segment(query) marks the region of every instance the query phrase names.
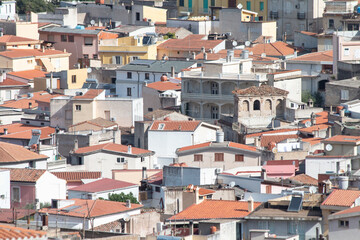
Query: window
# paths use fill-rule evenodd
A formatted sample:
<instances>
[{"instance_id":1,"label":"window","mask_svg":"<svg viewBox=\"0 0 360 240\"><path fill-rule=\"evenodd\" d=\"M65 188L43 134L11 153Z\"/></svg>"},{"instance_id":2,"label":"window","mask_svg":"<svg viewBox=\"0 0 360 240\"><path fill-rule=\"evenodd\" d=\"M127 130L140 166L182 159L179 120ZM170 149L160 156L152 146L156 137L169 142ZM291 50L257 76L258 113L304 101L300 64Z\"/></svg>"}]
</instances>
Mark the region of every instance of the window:
<instances>
[{"instance_id":1,"label":"window","mask_svg":"<svg viewBox=\"0 0 360 240\"><path fill-rule=\"evenodd\" d=\"M136 21L140 21L140 13L138 12L136 12Z\"/></svg>"},{"instance_id":2,"label":"window","mask_svg":"<svg viewBox=\"0 0 360 240\"><path fill-rule=\"evenodd\" d=\"M150 79L150 74L149 73L145 73L145 79L148 80Z\"/></svg>"},{"instance_id":3,"label":"window","mask_svg":"<svg viewBox=\"0 0 360 240\"><path fill-rule=\"evenodd\" d=\"M251 1L246 1L246 8L247 10L251 10Z\"/></svg>"},{"instance_id":4,"label":"window","mask_svg":"<svg viewBox=\"0 0 360 240\"><path fill-rule=\"evenodd\" d=\"M67 35L61 35L61 42L67 42Z\"/></svg>"},{"instance_id":5,"label":"window","mask_svg":"<svg viewBox=\"0 0 360 240\"><path fill-rule=\"evenodd\" d=\"M141 162L144 162L145 160L145 158L143 157L141 157Z\"/></svg>"},{"instance_id":6,"label":"window","mask_svg":"<svg viewBox=\"0 0 360 240\"><path fill-rule=\"evenodd\" d=\"M74 35L69 35L68 38L68 42L74 42Z\"/></svg>"},{"instance_id":7,"label":"window","mask_svg":"<svg viewBox=\"0 0 360 240\"><path fill-rule=\"evenodd\" d=\"M349 226L349 221L345 220L339 220L339 227L342 228L348 228Z\"/></svg>"},{"instance_id":8,"label":"window","mask_svg":"<svg viewBox=\"0 0 360 240\"><path fill-rule=\"evenodd\" d=\"M28 65L29 64L32 64L33 61L31 60L27 60Z\"/></svg>"},{"instance_id":9,"label":"window","mask_svg":"<svg viewBox=\"0 0 360 240\"><path fill-rule=\"evenodd\" d=\"M155 187L155 191L158 192L160 192L160 187Z\"/></svg>"},{"instance_id":10,"label":"window","mask_svg":"<svg viewBox=\"0 0 360 240\"><path fill-rule=\"evenodd\" d=\"M148 112L152 112L153 110L153 108L148 108Z\"/></svg>"},{"instance_id":11,"label":"window","mask_svg":"<svg viewBox=\"0 0 360 240\"><path fill-rule=\"evenodd\" d=\"M256 100L254 101L253 110L260 110L260 101L259 100Z\"/></svg>"},{"instance_id":12,"label":"window","mask_svg":"<svg viewBox=\"0 0 360 240\"><path fill-rule=\"evenodd\" d=\"M72 75L72 83L76 83L76 75Z\"/></svg>"},{"instance_id":13,"label":"window","mask_svg":"<svg viewBox=\"0 0 360 240\"><path fill-rule=\"evenodd\" d=\"M203 161L203 155L201 154L194 154L194 161Z\"/></svg>"},{"instance_id":14,"label":"window","mask_svg":"<svg viewBox=\"0 0 360 240\"><path fill-rule=\"evenodd\" d=\"M20 202L20 188L18 187L12 187L12 192L11 197L12 201L16 202Z\"/></svg>"},{"instance_id":15,"label":"window","mask_svg":"<svg viewBox=\"0 0 360 240\"><path fill-rule=\"evenodd\" d=\"M114 56L113 59L113 64L120 64L121 66L122 62L122 57L120 56Z\"/></svg>"},{"instance_id":16,"label":"window","mask_svg":"<svg viewBox=\"0 0 360 240\"><path fill-rule=\"evenodd\" d=\"M259 9L260 7L260 11L263 11L264 9L264 2L261 1L260 4Z\"/></svg>"},{"instance_id":17,"label":"window","mask_svg":"<svg viewBox=\"0 0 360 240\"><path fill-rule=\"evenodd\" d=\"M127 77L128 79L132 79L132 72L127 72Z\"/></svg>"},{"instance_id":18,"label":"window","mask_svg":"<svg viewBox=\"0 0 360 240\"><path fill-rule=\"evenodd\" d=\"M116 84L116 78L111 78L111 80L112 84Z\"/></svg>"},{"instance_id":19,"label":"window","mask_svg":"<svg viewBox=\"0 0 360 240\"><path fill-rule=\"evenodd\" d=\"M179 5L180 7L184 7L184 0L179 0Z\"/></svg>"},{"instance_id":20,"label":"window","mask_svg":"<svg viewBox=\"0 0 360 240\"><path fill-rule=\"evenodd\" d=\"M83 158L82 157L78 157L78 163L79 165L83 165Z\"/></svg>"},{"instance_id":21,"label":"window","mask_svg":"<svg viewBox=\"0 0 360 240\"><path fill-rule=\"evenodd\" d=\"M351 24L349 23L347 27L347 30L350 31L358 31L359 29L359 24L354 24L356 23Z\"/></svg>"},{"instance_id":22,"label":"window","mask_svg":"<svg viewBox=\"0 0 360 240\"><path fill-rule=\"evenodd\" d=\"M349 48L344 48L344 56L349 56L350 55L350 51Z\"/></svg>"},{"instance_id":23,"label":"window","mask_svg":"<svg viewBox=\"0 0 360 240\"><path fill-rule=\"evenodd\" d=\"M127 96L132 96L132 92L131 91L132 89L131 88L127 88Z\"/></svg>"},{"instance_id":24,"label":"window","mask_svg":"<svg viewBox=\"0 0 360 240\"><path fill-rule=\"evenodd\" d=\"M211 6L213 6L214 8L215 4L215 0L211 0Z\"/></svg>"},{"instance_id":25,"label":"window","mask_svg":"<svg viewBox=\"0 0 360 240\"><path fill-rule=\"evenodd\" d=\"M93 44L93 38L91 37L84 37L84 42L85 46L92 46Z\"/></svg>"},{"instance_id":26,"label":"window","mask_svg":"<svg viewBox=\"0 0 360 240\"><path fill-rule=\"evenodd\" d=\"M236 154L235 157L235 161L238 162L243 162L244 160L244 155L238 154Z\"/></svg>"},{"instance_id":27,"label":"window","mask_svg":"<svg viewBox=\"0 0 360 240\"><path fill-rule=\"evenodd\" d=\"M334 28L334 19L329 19L329 28Z\"/></svg>"},{"instance_id":28,"label":"window","mask_svg":"<svg viewBox=\"0 0 360 240\"><path fill-rule=\"evenodd\" d=\"M11 47L16 48L18 47L18 45L14 45Z\"/></svg>"},{"instance_id":29,"label":"window","mask_svg":"<svg viewBox=\"0 0 360 240\"><path fill-rule=\"evenodd\" d=\"M98 54L93 54L93 59L98 59Z\"/></svg>"},{"instance_id":30,"label":"window","mask_svg":"<svg viewBox=\"0 0 360 240\"><path fill-rule=\"evenodd\" d=\"M125 158L123 157L119 158L121 157L117 158L117 163L124 163L125 162Z\"/></svg>"},{"instance_id":31,"label":"window","mask_svg":"<svg viewBox=\"0 0 360 240\"><path fill-rule=\"evenodd\" d=\"M224 153L215 153L214 156L215 161L224 161Z\"/></svg>"},{"instance_id":32,"label":"window","mask_svg":"<svg viewBox=\"0 0 360 240\"><path fill-rule=\"evenodd\" d=\"M89 55L87 54L85 54L83 55L84 59L88 59L89 57Z\"/></svg>"},{"instance_id":33,"label":"window","mask_svg":"<svg viewBox=\"0 0 360 240\"><path fill-rule=\"evenodd\" d=\"M29 164L29 168L36 168L36 162L34 161L30 161Z\"/></svg>"},{"instance_id":34,"label":"window","mask_svg":"<svg viewBox=\"0 0 360 240\"><path fill-rule=\"evenodd\" d=\"M164 123L160 123L158 127L158 130L163 130L165 126L165 124Z\"/></svg>"},{"instance_id":35,"label":"window","mask_svg":"<svg viewBox=\"0 0 360 240\"><path fill-rule=\"evenodd\" d=\"M349 90L341 90L341 100L349 100Z\"/></svg>"},{"instance_id":36,"label":"window","mask_svg":"<svg viewBox=\"0 0 360 240\"><path fill-rule=\"evenodd\" d=\"M258 19L259 21L263 21L263 16L259 16Z\"/></svg>"},{"instance_id":37,"label":"window","mask_svg":"<svg viewBox=\"0 0 360 240\"><path fill-rule=\"evenodd\" d=\"M133 56L129 57L129 62L131 62L135 60L138 60L140 58L137 56Z\"/></svg>"},{"instance_id":38,"label":"window","mask_svg":"<svg viewBox=\"0 0 360 240\"><path fill-rule=\"evenodd\" d=\"M272 185L266 185L266 194L271 194L272 192Z\"/></svg>"},{"instance_id":39,"label":"window","mask_svg":"<svg viewBox=\"0 0 360 240\"><path fill-rule=\"evenodd\" d=\"M81 105L76 105L75 108L76 106L76 111L81 111Z\"/></svg>"}]
</instances>

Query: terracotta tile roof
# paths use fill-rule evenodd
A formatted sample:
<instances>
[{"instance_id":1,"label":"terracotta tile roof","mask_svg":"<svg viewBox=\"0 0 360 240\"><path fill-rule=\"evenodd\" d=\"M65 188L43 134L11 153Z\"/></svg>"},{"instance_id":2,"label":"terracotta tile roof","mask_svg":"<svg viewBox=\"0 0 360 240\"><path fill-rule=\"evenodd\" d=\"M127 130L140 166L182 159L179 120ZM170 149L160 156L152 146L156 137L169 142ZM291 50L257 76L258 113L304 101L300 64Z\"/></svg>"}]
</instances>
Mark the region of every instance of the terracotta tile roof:
<instances>
[{"instance_id":1,"label":"terracotta tile roof","mask_svg":"<svg viewBox=\"0 0 360 240\"><path fill-rule=\"evenodd\" d=\"M19 240L24 239L47 239L46 234L48 234L44 231L38 231L26 229L18 227L14 227L6 225L0 225L0 239L15 239Z\"/></svg>"},{"instance_id":2,"label":"terracotta tile roof","mask_svg":"<svg viewBox=\"0 0 360 240\"><path fill-rule=\"evenodd\" d=\"M235 94L243 96L288 96L286 95L290 92L284 90L267 85L262 85L258 87L257 86L253 86L245 89L238 89L233 91Z\"/></svg>"},{"instance_id":3,"label":"terracotta tile roof","mask_svg":"<svg viewBox=\"0 0 360 240\"><path fill-rule=\"evenodd\" d=\"M332 126L328 125L329 124L317 124L319 125L310 126L312 127L302 128L298 130L301 132L310 133L310 134L314 132L314 131L327 129Z\"/></svg>"},{"instance_id":4,"label":"terracotta tile roof","mask_svg":"<svg viewBox=\"0 0 360 240\"><path fill-rule=\"evenodd\" d=\"M77 172L52 172L52 174L53 174L59 178L62 179L66 180L68 183L71 182L83 182L80 180L85 179L96 179L101 178L101 173L100 171L96 172L84 171L81 171Z\"/></svg>"},{"instance_id":5,"label":"terracotta tile roof","mask_svg":"<svg viewBox=\"0 0 360 240\"><path fill-rule=\"evenodd\" d=\"M87 30L102 30L106 29L106 26L90 26L88 27L84 28Z\"/></svg>"},{"instance_id":6,"label":"terracotta tile roof","mask_svg":"<svg viewBox=\"0 0 360 240\"><path fill-rule=\"evenodd\" d=\"M10 170L10 181L19 182L31 182L35 183L46 171L47 170L35 169L16 168L1 168Z\"/></svg>"},{"instance_id":7,"label":"terracotta tile roof","mask_svg":"<svg viewBox=\"0 0 360 240\"><path fill-rule=\"evenodd\" d=\"M322 112L316 113L316 124L321 124L328 123L328 111L324 111ZM304 119L306 120L302 120L301 123L304 124L308 121L311 121L311 119Z\"/></svg>"},{"instance_id":8,"label":"terracotta tile roof","mask_svg":"<svg viewBox=\"0 0 360 240\"><path fill-rule=\"evenodd\" d=\"M36 153L26 149L23 147L19 145L4 142L0 142L0 163L14 163L27 161L36 160L45 160L49 157L48 156Z\"/></svg>"},{"instance_id":9,"label":"terracotta tile roof","mask_svg":"<svg viewBox=\"0 0 360 240\"><path fill-rule=\"evenodd\" d=\"M260 55L263 53L265 53L267 57L268 56L274 56L278 57L291 55L294 54L294 47L286 43L281 41L278 41L273 43L257 44L255 46L248 48L247 49L255 55Z\"/></svg>"},{"instance_id":10,"label":"terracotta tile roof","mask_svg":"<svg viewBox=\"0 0 360 240\"><path fill-rule=\"evenodd\" d=\"M31 109L34 109L38 107L38 103L36 102L41 102L50 103L51 99L56 97L63 96L64 95L54 93L52 94L47 93L49 92L43 91L38 91L40 92L36 92L32 93L33 97L28 97L28 95L21 95L19 99L6 101L4 103L0 105L0 107L8 108L23 109L29 109L29 103L31 103Z\"/></svg>"},{"instance_id":11,"label":"terracotta tile roof","mask_svg":"<svg viewBox=\"0 0 360 240\"><path fill-rule=\"evenodd\" d=\"M146 87L154 89L159 91L174 90L181 90L181 84L175 83L168 81L157 81L159 82L155 82L147 84Z\"/></svg>"},{"instance_id":12,"label":"terracotta tile roof","mask_svg":"<svg viewBox=\"0 0 360 240\"><path fill-rule=\"evenodd\" d=\"M268 131L261 132L249 134L246 135L247 138L257 137L261 136L265 134L272 134L281 133L290 132L297 131L297 129L292 128L290 129L280 129Z\"/></svg>"},{"instance_id":13,"label":"terracotta tile roof","mask_svg":"<svg viewBox=\"0 0 360 240\"><path fill-rule=\"evenodd\" d=\"M112 121L110 121L100 117L94 119L85 121L72 125L69 127L70 129L73 128L75 129L76 127L84 124L89 124L102 128L108 128L112 126L118 126L118 124Z\"/></svg>"},{"instance_id":14,"label":"terracotta tile roof","mask_svg":"<svg viewBox=\"0 0 360 240\"><path fill-rule=\"evenodd\" d=\"M265 135L261 136L261 146L263 147L267 147L271 142L278 143L287 139L297 139L298 137L298 135L294 134L290 134L288 135Z\"/></svg>"},{"instance_id":15,"label":"terracotta tile roof","mask_svg":"<svg viewBox=\"0 0 360 240\"><path fill-rule=\"evenodd\" d=\"M163 173L162 168L159 172L154 174L147 178L148 183L151 184L157 185L161 185L163 180ZM148 169L147 171L149 171Z\"/></svg>"},{"instance_id":16,"label":"terracotta tile roof","mask_svg":"<svg viewBox=\"0 0 360 240\"><path fill-rule=\"evenodd\" d=\"M2 82L0 82L0 88L3 87L8 87L13 86L14 88L22 86L30 86L26 83L25 83L11 79L8 78L6 79Z\"/></svg>"},{"instance_id":17,"label":"terracotta tile roof","mask_svg":"<svg viewBox=\"0 0 360 240\"><path fill-rule=\"evenodd\" d=\"M355 206L357 207L351 207L347 209L337 212L331 215L341 215L345 214L356 213L360 214L360 206Z\"/></svg>"},{"instance_id":18,"label":"terracotta tile roof","mask_svg":"<svg viewBox=\"0 0 360 240\"><path fill-rule=\"evenodd\" d=\"M103 178L86 184L81 185L77 187L72 188L68 191L74 191L89 192L93 193L119 189L131 187L135 186L139 186L138 185L131 183L123 181L115 180L107 178Z\"/></svg>"},{"instance_id":19,"label":"terracotta tile roof","mask_svg":"<svg viewBox=\"0 0 360 240\"><path fill-rule=\"evenodd\" d=\"M331 193L325 200L321 205L324 206L334 206L351 207L354 203L356 199L360 197L360 191L356 190L348 190L334 189Z\"/></svg>"},{"instance_id":20,"label":"terracotta tile roof","mask_svg":"<svg viewBox=\"0 0 360 240\"><path fill-rule=\"evenodd\" d=\"M10 72L6 74L9 75L19 77L24 79L33 80L34 78L41 77L46 77L44 76L48 73L40 70L28 70L26 71Z\"/></svg>"},{"instance_id":21,"label":"terracotta tile roof","mask_svg":"<svg viewBox=\"0 0 360 240\"><path fill-rule=\"evenodd\" d=\"M216 191L210 189L200 188L199 190L199 194L200 196L204 196L212 194L216 192Z\"/></svg>"},{"instance_id":22,"label":"terracotta tile roof","mask_svg":"<svg viewBox=\"0 0 360 240\"><path fill-rule=\"evenodd\" d=\"M317 34L317 33L305 31L300 31L300 33L310 36L316 36Z\"/></svg>"},{"instance_id":23,"label":"terracotta tile roof","mask_svg":"<svg viewBox=\"0 0 360 240\"><path fill-rule=\"evenodd\" d=\"M206 143L202 143L188 146L183 147L177 150L177 152L180 152L190 150L197 149L201 148L208 147L211 145L211 142L204 142Z\"/></svg>"},{"instance_id":24,"label":"terracotta tile roof","mask_svg":"<svg viewBox=\"0 0 360 240\"><path fill-rule=\"evenodd\" d=\"M122 225L121 221L117 220L104 224L100 225L96 227L94 227L94 231L107 232L113 232L117 229L122 229Z\"/></svg>"},{"instance_id":25,"label":"terracotta tile roof","mask_svg":"<svg viewBox=\"0 0 360 240\"><path fill-rule=\"evenodd\" d=\"M358 144L360 140L360 136L356 136L342 135L338 135L334 136L330 138L324 140L324 142L336 142L351 143Z\"/></svg>"},{"instance_id":26,"label":"terracotta tile roof","mask_svg":"<svg viewBox=\"0 0 360 240\"><path fill-rule=\"evenodd\" d=\"M307 142L311 144L309 145L313 145L320 144L323 139L321 138L302 138L302 142Z\"/></svg>"},{"instance_id":27,"label":"terracotta tile roof","mask_svg":"<svg viewBox=\"0 0 360 240\"><path fill-rule=\"evenodd\" d=\"M28 42L33 43L33 42L38 43L39 41L40 40L33 39L22 37L17 36L13 35L4 35L0 37L0 43L22 43L27 44Z\"/></svg>"},{"instance_id":28,"label":"terracotta tile roof","mask_svg":"<svg viewBox=\"0 0 360 240\"><path fill-rule=\"evenodd\" d=\"M223 145L225 147L233 148L256 152L257 151L256 147L251 146L243 144L232 142L227 142L219 143L213 142L215 143L210 142L206 142L204 143L203 143L187 146L181 148L177 150L177 152L181 152L195 149L199 149L207 147L212 147L210 146L219 144ZM227 145L225 146L224 143L225 144Z\"/></svg>"},{"instance_id":29,"label":"terracotta tile roof","mask_svg":"<svg viewBox=\"0 0 360 240\"><path fill-rule=\"evenodd\" d=\"M0 209L0 222L11 223L13 223L15 218L13 209ZM18 208L17 210L16 208L16 220L24 218L25 216L32 215L35 213L35 210L31 209L22 209ZM1 240L1 236L0 238Z\"/></svg>"},{"instance_id":30,"label":"terracotta tile roof","mask_svg":"<svg viewBox=\"0 0 360 240\"><path fill-rule=\"evenodd\" d=\"M108 39L116 39L120 36L118 34L114 33L107 32L103 31L102 30L99 34L99 40Z\"/></svg>"},{"instance_id":31,"label":"terracotta tile roof","mask_svg":"<svg viewBox=\"0 0 360 240\"><path fill-rule=\"evenodd\" d=\"M228 144L229 147L241 149L251 151L257 151L256 147L251 146L243 144L233 142L229 142L229 146Z\"/></svg>"},{"instance_id":32,"label":"terracotta tile roof","mask_svg":"<svg viewBox=\"0 0 360 240\"><path fill-rule=\"evenodd\" d=\"M84 95L78 96L76 96L72 99L93 99L97 97L99 95L105 90L101 89L89 89Z\"/></svg>"},{"instance_id":33,"label":"terracotta tile roof","mask_svg":"<svg viewBox=\"0 0 360 240\"><path fill-rule=\"evenodd\" d=\"M353 156L336 155L335 155L309 155L305 157L308 158L325 158L323 159L330 158L336 158L340 159L347 158L352 158Z\"/></svg>"},{"instance_id":34,"label":"terracotta tile roof","mask_svg":"<svg viewBox=\"0 0 360 240\"><path fill-rule=\"evenodd\" d=\"M16 127L13 128L8 125L5 125L5 127L4 126L0 126L0 132L4 132L4 128L5 128L11 129L12 133L10 131L9 133L5 135L1 135L0 138L5 139L21 139L30 140L32 137L32 130L41 130L40 140L48 139L52 137L51 135L55 133L56 129L48 126L44 127L33 127L30 129L25 130L26 128L25 126L23 130L20 126L19 129L16 129Z\"/></svg>"},{"instance_id":35,"label":"terracotta tile roof","mask_svg":"<svg viewBox=\"0 0 360 240\"><path fill-rule=\"evenodd\" d=\"M333 50L331 50L329 51L315 52L299 56L299 57L289 60L291 61L320 61L333 62Z\"/></svg>"},{"instance_id":36,"label":"terracotta tile roof","mask_svg":"<svg viewBox=\"0 0 360 240\"><path fill-rule=\"evenodd\" d=\"M290 180L294 180L303 184L303 185L307 185L318 186L318 180L308 175L304 174L300 174L289 178Z\"/></svg>"},{"instance_id":37,"label":"terracotta tile roof","mask_svg":"<svg viewBox=\"0 0 360 240\"><path fill-rule=\"evenodd\" d=\"M177 27L167 27L159 26L155 26L155 32L159 35L164 35L168 33L176 33L176 31L177 31L181 28Z\"/></svg>"},{"instance_id":38,"label":"terracotta tile roof","mask_svg":"<svg viewBox=\"0 0 360 240\"><path fill-rule=\"evenodd\" d=\"M112 152L125 153L129 152L128 151L128 146L119 144L111 143L104 143L106 144L102 144L85 147L80 148L75 151L75 154L87 154L98 151L104 150ZM130 154L134 155L147 154L152 153L151 151L139 148L133 147L131 148L132 153Z\"/></svg>"},{"instance_id":39,"label":"terracotta tile roof","mask_svg":"<svg viewBox=\"0 0 360 240\"><path fill-rule=\"evenodd\" d=\"M266 165L295 165L296 168L299 168L299 160L270 160L266 162Z\"/></svg>"},{"instance_id":40,"label":"terracotta tile roof","mask_svg":"<svg viewBox=\"0 0 360 240\"><path fill-rule=\"evenodd\" d=\"M252 54L254 55L249 55L249 58L253 59L253 63L259 62L263 62L267 61L271 62L277 60L279 60L279 58L271 57L268 56L264 57L260 56L262 55ZM207 53L207 60L217 60L226 58L227 54L227 50L225 49L220 51L216 53ZM239 58L242 53L242 50L235 49L234 52L234 56L235 58ZM195 58L196 60L200 60L204 59L204 54L202 53L198 53Z\"/></svg>"},{"instance_id":41,"label":"terracotta tile roof","mask_svg":"<svg viewBox=\"0 0 360 240\"><path fill-rule=\"evenodd\" d=\"M70 55L70 53L68 53L61 51L50 49L44 50L44 51L37 49L10 49L12 50L8 50L0 52L0 56L1 56L13 59L19 58L34 57L40 57L58 55Z\"/></svg>"},{"instance_id":42,"label":"terracotta tile roof","mask_svg":"<svg viewBox=\"0 0 360 240\"><path fill-rule=\"evenodd\" d=\"M213 219L237 219L242 218L246 216L250 213L248 210L248 201L239 201L217 200L205 200L198 204L194 204L189 207L181 212L175 215L168 219L172 221L176 219L176 220L180 221L185 220L190 220ZM254 210L262 203L254 202Z\"/></svg>"},{"instance_id":43,"label":"terracotta tile roof","mask_svg":"<svg viewBox=\"0 0 360 240\"><path fill-rule=\"evenodd\" d=\"M162 120L155 120L150 128L150 130L169 131L195 131L195 129L202 123L199 121L174 121L168 120L170 121ZM160 124L164 124L164 126L162 130L159 130L159 126Z\"/></svg>"},{"instance_id":44,"label":"terracotta tile roof","mask_svg":"<svg viewBox=\"0 0 360 240\"><path fill-rule=\"evenodd\" d=\"M46 213L56 215L56 214L64 216L69 216L82 218L85 217L98 217L107 215L116 214L129 211L142 208L144 205L132 203L130 208L126 207L126 202L119 202L103 200L93 200L75 199L71 199L75 203L70 205L60 209L60 210L53 208L44 208L38 211L41 213ZM78 208L71 210L65 210L73 206L78 206Z\"/></svg>"},{"instance_id":45,"label":"terracotta tile roof","mask_svg":"<svg viewBox=\"0 0 360 240\"><path fill-rule=\"evenodd\" d=\"M39 28L43 27L47 25L54 24L50 22L39 22L37 23Z\"/></svg>"},{"instance_id":46,"label":"terracotta tile roof","mask_svg":"<svg viewBox=\"0 0 360 240\"><path fill-rule=\"evenodd\" d=\"M158 44L158 49L168 49L172 50L189 51L201 51L201 48L204 47L206 51L207 51L214 48L226 40L203 40L203 38L206 38L206 35L199 35L193 34L181 39L170 39L159 45Z\"/></svg>"}]
</instances>

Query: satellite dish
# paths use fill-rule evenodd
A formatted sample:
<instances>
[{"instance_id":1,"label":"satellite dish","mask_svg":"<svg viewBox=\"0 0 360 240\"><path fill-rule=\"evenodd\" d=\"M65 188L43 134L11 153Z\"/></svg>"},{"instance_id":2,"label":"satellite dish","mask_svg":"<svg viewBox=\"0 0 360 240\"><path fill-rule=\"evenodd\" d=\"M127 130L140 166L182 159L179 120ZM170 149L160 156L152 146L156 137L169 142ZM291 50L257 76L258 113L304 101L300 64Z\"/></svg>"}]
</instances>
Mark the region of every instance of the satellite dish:
<instances>
[{"instance_id":1,"label":"satellite dish","mask_svg":"<svg viewBox=\"0 0 360 240\"><path fill-rule=\"evenodd\" d=\"M237 46L237 42L236 41L232 41L232 44L235 48Z\"/></svg>"},{"instance_id":2,"label":"satellite dish","mask_svg":"<svg viewBox=\"0 0 360 240\"><path fill-rule=\"evenodd\" d=\"M238 9L242 9L243 7L243 5L241 3L237 5L237 7Z\"/></svg>"},{"instance_id":3,"label":"satellite dish","mask_svg":"<svg viewBox=\"0 0 360 240\"><path fill-rule=\"evenodd\" d=\"M91 73L92 71L92 69L91 68L87 68L87 73Z\"/></svg>"},{"instance_id":4,"label":"satellite dish","mask_svg":"<svg viewBox=\"0 0 360 240\"><path fill-rule=\"evenodd\" d=\"M325 147L326 151L329 151L327 152L332 151L333 147L331 144L327 144Z\"/></svg>"},{"instance_id":5,"label":"satellite dish","mask_svg":"<svg viewBox=\"0 0 360 240\"><path fill-rule=\"evenodd\" d=\"M235 186L235 182L233 181L232 180L229 184L229 188L230 186L231 188Z\"/></svg>"},{"instance_id":6,"label":"satellite dish","mask_svg":"<svg viewBox=\"0 0 360 240\"><path fill-rule=\"evenodd\" d=\"M305 124L306 127L310 127L311 126L311 122L310 121L306 121Z\"/></svg>"},{"instance_id":7,"label":"satellite dish","mask_svg":"<svg viewBox=\"0 0 360 240\"><path fill-rule=\"evenodd\" d=\"M275 146L272 150L273 153L277 153L278 151L276 147Z\"/></svg>"},{"instance_id":8,"label":"satellite dish","mask_svg":"<svg viewBox=\"0 0 360 240\"><path fill-rule=\"evenodd\" d=\"M95 24L95 20L91 20L90 23L92 26Z\"/></svg>"},{"instance_id":9,"label":"satellite dish","mask_svg":"<svg viewBox=\"0 0 360 240\"><path fill-rule=\"evenodd\" d=\"M246 41L245 44L246 47L249 47L251 43L249 42L251 41Z\"/></svg>"},{"instance_id":10,"label":"satellite dish","mask_svg":"<svg viewBox=\"0 0 360 240\"><path fill-rule=\"evenodd\" d=\"M126 213L125 215L124 213L123 220L126 222L130 220L130 215Z\"/></svg>"}]
</instances>

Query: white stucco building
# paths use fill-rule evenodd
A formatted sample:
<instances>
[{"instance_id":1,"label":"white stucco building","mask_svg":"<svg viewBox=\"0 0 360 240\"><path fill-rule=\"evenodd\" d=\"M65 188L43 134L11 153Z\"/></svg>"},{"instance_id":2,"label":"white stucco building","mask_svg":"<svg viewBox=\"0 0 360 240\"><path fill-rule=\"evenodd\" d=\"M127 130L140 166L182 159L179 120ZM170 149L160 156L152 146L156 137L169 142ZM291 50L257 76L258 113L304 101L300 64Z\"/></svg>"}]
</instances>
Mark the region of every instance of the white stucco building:
<instances>
[{"instance_id":1,"label":"white stucco building","mask_svg":"<svg viewBox=\"0 0 360 240\"><path fill-rule=\"evenodd\" d=\"M0 19L7 20L15 20L16 16L17 16L16 11L16 1L2 1L2 3L0 7Z\"/></svg>"},{"instance_id":2,"label":"white stucco building","mask_svg":"<svg viewBox=\"0 0 360 240\"><path fill-rule=\"evenodd\" d=\"M351 157L341 156L307 156L305 160L305 173L310 176L317 179L318 178L318 174L323 174L331 172L338 174L344 173L351 169Z\"/></svg>"},{"instance_id":3,"label":"white stucco building","mask_svg":"<svg viewBox=\"0 0 360 240\"><path fill-rule=\"evenodd\" d=\"M10 171L8 170L0 170L0 180L1 184L0 189L0 206L1 210L2 208L9 209L11 206L10 184Z\"/></svg>"},{"instance_id":4,"label":"white stucco building","mask_svg":"<svg viewBox=\"0 0 360 240\"><path fill-rule=\"evenodd\" d=\"M359 223L360 221L360 206L356 206L356 207L349 208L339 212L333 214L328 217L329 225L329 232L328 234L329 240L333 240L340 239L344 238L345 235L347 239L356 239L359 237L360 233Z\"/></svg>"}]
</instances>

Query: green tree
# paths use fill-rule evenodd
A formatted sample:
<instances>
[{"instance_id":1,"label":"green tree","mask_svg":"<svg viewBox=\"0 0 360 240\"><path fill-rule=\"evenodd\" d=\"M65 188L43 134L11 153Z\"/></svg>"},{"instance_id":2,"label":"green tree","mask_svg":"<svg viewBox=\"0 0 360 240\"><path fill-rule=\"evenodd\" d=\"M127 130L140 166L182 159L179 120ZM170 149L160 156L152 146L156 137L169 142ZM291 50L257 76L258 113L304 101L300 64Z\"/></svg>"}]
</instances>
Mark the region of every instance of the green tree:
<instances>
[{"instance_id":1,"label":"green tree","mask_svg":"<svg viewBox=\"0 0 360 240\"><path fill-rule=\"evenodd\" d=\"M322 107L324 103L324 100L322 94L320 92L316 92L313 94L312 95L310 91L303 91L302 94L302 102L307 103L308 103L309 99L312 99L314 103L314 106L318 107Z\"/></svg>"},{"instance_id":2,"label":"green tree","mask_svg":"<svg viewBox=\"0 0 360 240\"><path fill-rule=\"evenodd\" d=\"M125 202L128 200L130 200L131 203L135 203L137 204L139 203L134 195L130 192L129 194L119 193L121 194L109 194L109 199L110 201Z\"/></svg>"},{"instance_id":3,"label":"green tree","mask_svg":"<svg viewBox=\"0 0 360 240\"><path fill-rule=\"evenodd\" d=\"M17 0L16 3L17 10L18 14L25 14L29 12L41 12L54 11L55 6L52 2L48 2L44 0Z\"/></svg>"}]
</instances>

